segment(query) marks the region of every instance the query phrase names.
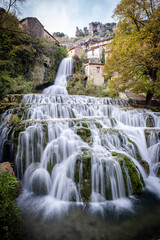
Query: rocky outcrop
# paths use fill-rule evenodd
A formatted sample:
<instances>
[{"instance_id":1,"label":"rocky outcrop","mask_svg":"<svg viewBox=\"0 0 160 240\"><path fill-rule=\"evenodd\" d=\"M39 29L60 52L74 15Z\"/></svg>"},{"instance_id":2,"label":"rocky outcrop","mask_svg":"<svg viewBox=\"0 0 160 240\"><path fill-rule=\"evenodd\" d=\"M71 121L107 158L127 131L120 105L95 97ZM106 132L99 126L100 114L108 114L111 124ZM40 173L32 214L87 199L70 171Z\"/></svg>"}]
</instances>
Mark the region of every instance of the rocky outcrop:
<instances>
[{"instance_id":1,"label":"rocky outcrop","mask_svg":"<svg viewBox=\"0 0 160 240\"><path fill-rule=\"evenodd\" d=\"M0 173L4 173L5 172L11 174L12 176L16 176L15 175L14 171L11 165L11 163L7 162L2 162L4 163L0 163Z\"/></svg>"},{"instance_id":2,"label":"rocky outcrop","mask_svg":"<svg viewBox=\"0 0 160 240\"><path fill-rule=\"evenodd\" d=\"M76 28L76 35L75 33L76 37L80 37L85 35L84 34L82 30L77 27Z\"/></svg>"},{"instance_id":3,"label":"rocky outcrop","mask_svg":"<svg viewBox=\"0 0 160 240\"><path fill-rule=\"evenodd\" d=\"M132 194L137 194L141 192L143 187L145 185L142 177L139 170L131 160L127 157L125 155L114 152L113 151L112 155L115 156L115 161L116 159L119 163L121 167L122 172L125 185L126 193L128 196L127 187L127 178L125 170L125 166L126 168L127 166L128 172L132 186L133 191Z\"/></svg>"},{"instance_id":4,"label":"rocky outcrop","mask_svg":"<svg viewBox=\"0 0 160 240\"><path fill-rule=\"evenodd\" d=\"M116 26L116 23L112 22L114 23L109 23L103 24L99 22L92 22L90 23L89 24L89 29L86 27L85 26L83 30L82 30L77 27L76 28L76 37L86 36L88 35L92 36L97 35L103 37L107 36L111 34L113 34L114 30Z\"/></svg>"}]
</instances>

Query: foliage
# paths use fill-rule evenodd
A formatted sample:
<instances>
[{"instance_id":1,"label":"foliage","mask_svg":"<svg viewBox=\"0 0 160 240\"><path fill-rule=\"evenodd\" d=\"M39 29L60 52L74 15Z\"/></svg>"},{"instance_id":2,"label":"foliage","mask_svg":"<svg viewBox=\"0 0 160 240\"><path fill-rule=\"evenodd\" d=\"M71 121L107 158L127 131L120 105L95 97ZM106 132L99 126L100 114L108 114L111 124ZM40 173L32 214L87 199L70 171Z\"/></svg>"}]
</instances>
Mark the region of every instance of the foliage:
<instances>
[{"instance_id":1,"label":"foliage","mask_svg":"<svg viewBox=\"0 0 160 240\"><path fill-rule=\"evenodd\" d=\"M32 85L30 72L33 67L35 59L38 54L39 50L38 46L37 41L32 39L31 37L24 33L19 29L19 22L17 18L12 14L8 13L8 17L2 25L2 27L0 30L0 99L6 94L11 93L26 93L32 91ZM4 18L3 17L3 13L0 14L0 19Z\"/></svg>"},{"instance_id":2,"label":"foliage","mask_svg":"<svg viewBox=\"0 0 160 240\"><path fill-rule=\"evenodd\" d=\"M2 0L2 5L4 8L5 9L1 8L0 9L0 15L2 11L4 13L1 19L0 20L0 28L1 28L4 22L8 19L9 13L9 12L13 12L14 14L16 13L20 13L20 5L24 2L26 2L26 0Z\"/></svg>"},{"instance_id":3,"label":"foliage","mask_svg":"<svg viewBox=\"0 0 160 240\"><path fill-rule=\"evenodd\" d=\"M97 87L93 85L93 80L92 78L87 80L87 76L86 78L85 74L79 73L75 74L74 74L72 78L70 80L67 85L67 90L69 94L74 95L85 95L101 97L107 97L108 95L108 91L101 86L97 86Z\"/></svg>"},{"instance_id":4,"label":"foliage","mask_svg":"<svg viewBox=\"0 0 160 240\"><path fill-rule=\"evenodd\" d=\"M111 46L112 50L110 56L106 61L104 68L104 73L109 80L109 86L108 84L109 91L113 94L117 93L126 89L130 89L132 91L136 93L145 93L148 104L154 94L159 94L160 76L160 15L160 5L158 0L150 0L152 1L144 0L134 0L136 1L128 0L122 0L117 6L114 13L120 20L118 24L117 28L115 32L116 35L114 40L112 41Z\"/></svg>"},{"instance_id":5,"label":"foliage","mask_svg":"<svg viewBox=\"0 0 160 240\"><path fill-rule=\"evenodd\" d=\"M6 19L3 23L0 29L0 98L3 98L6 94L15 93L28 93L32 92L34 88L33 81L33 77L34 67L36 63L40 64L42 65L47 56L50 60L48 68L48 81L53 81L60 62L63 58L67 56L67 51L65 47L55 45L55 43L48 39L35 39L30 36L22 31L19 27L19 22L16 16L10 13L9 12ZM5 11L0 11L0 21L2 22Z\"/></svg>"},{"instance_id":6,"label":"foliage","mask_svg":"<svg viewBox=\"0 0 160 240\"><path fill-rule=\"evenodd\" d=\"M25 93L32 92L33 86L32 82L31 81L27 82L22 76L13 77L15 78L10 77L10 73L6 71L1 71L0 74L0 98L2 99L5 95L9 94L20 93Z\"/></svg>"},{"instance_id":7,"label":"foliage","mask_svg":"<svg viewBox=\"0 0 160 240\"><path fill-rule=\"evenodd\" d=\"M64 37L66 35L62 32L55 32L54 31L53 36L60 37Z\"/></svg>"},{"instance_id":8,"label":"foliage","mask_svg":"<svg viewBox=\"0 0 160 240\"><path fill-rule=\"evenodd\" d=\"M2 240L15 240L22 239L21 230L21 221L18 208L14 200L19 192L19 184L15 177L8 173L0 173L0 200L1 198L0 205L0 235Z\"/></svg>"},{"instance_id":9,"label":"foliage","mask_svg":"<svg viewBox=\"0 0 160 240\"><path fill-rule=\"evenodd\" d=\"M63 58L67 57L67 50L65 46L56 46L55 44L54 49L54 53L51 57L50 55L51 60L51 64L50 71L49 80L50 78L53 82L53 75L55 78L59 65Z\"/></svg>"},{"instance_id":10,"label":"foliage","mask_svg":"<svg viewBox=\"0 0 160 240\"><path fill-rule=\"evenodd\" d=\"M56 76L56 75L59 65L63 58L67 57L67 50L65 46L57 46L53 41L48 38L44 38L39 40L39 47L41 50L41 54L39 54L39 61L43 63L45 58L48 57L50 62L49 61L48 72L48 81L53 82L53 80Z\"/></svg>"},{"instance_id":11,"label":"foliage","mask_svg":"<svg viewBox=\"0 0 160 240\"><path fill-rule=\"evenodd\" d=\"M85 72L84 68L85 70L85 64L87 61L87 60L85 52L82 52L81 55L80 59L76 54L73 58L73 62L74 72L75 74L79 73L84 74Z\"/></svg>"},{"instance_id":12,"label":"foliage","mask_svg":"<svg viewBox=\"0 0 160 240\"><path fill-rule=\"evenodd\" d=\"M105 50L103 48L102 52L101 63L104 64L105 64Z\"/></svg>"}]
</instances>

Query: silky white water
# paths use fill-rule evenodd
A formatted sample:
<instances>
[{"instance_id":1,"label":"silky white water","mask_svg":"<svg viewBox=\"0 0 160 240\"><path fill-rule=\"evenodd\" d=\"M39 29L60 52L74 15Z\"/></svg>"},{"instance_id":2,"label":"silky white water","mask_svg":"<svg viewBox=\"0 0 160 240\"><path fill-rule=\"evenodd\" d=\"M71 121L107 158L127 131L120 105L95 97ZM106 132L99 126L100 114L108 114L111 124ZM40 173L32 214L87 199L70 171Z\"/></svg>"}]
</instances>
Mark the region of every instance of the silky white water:
<instances>
[{"instance_id":1,"label":"silky white water","mask_svg":"<svg viewBox=\"0 0 160 240\"><path fill-rule=\"evenodd\" d=\"M59 68L58 69L57 75L53 85L45 89L44 89L43 93L46 94L68 94L67 89L66 91L67 83L73 72L73 66L72 62L73 62L72 58L64 58L60 64Z\"/></svg>"},{"instance_id":2,"label":"silky white water","mask_svg":"<svg viewBox=\"0 0 160 240\"><path fill-rule=\"evenodd\" d=\"M122 208L133 212L132 204L129 197L145 189L152 191L155 195L160 196L160 183L159 179L160 171L160 114L147 110L136 110L130 107L127 101L118 99L89 97L89 96L69 96L65 88L67 83L67 77L72 74L72 68L71 59L64 59L61 64L54 85L44 90L43 94L29 94L24 96L22 105L25 110L21 116L21 122L12 131L12 140L18 135L17 142L14 142L15 162L18 178L22 181L23 192L18 201L20 208L28 210L35 214L41 213L44 220L53 216L62 214L68 211L70 207L82 206L89 202L89 211L94 212L99 211L103 214L104 209L114 206L117 210ZM12 117L12 110L2 118L1 133L1 143L9 136L7 130L3 128L6 118ZM136 180L132 177L132 172L134 172ZM148 171L144 167L148 166Z\"/></svg>"}]
</instances>

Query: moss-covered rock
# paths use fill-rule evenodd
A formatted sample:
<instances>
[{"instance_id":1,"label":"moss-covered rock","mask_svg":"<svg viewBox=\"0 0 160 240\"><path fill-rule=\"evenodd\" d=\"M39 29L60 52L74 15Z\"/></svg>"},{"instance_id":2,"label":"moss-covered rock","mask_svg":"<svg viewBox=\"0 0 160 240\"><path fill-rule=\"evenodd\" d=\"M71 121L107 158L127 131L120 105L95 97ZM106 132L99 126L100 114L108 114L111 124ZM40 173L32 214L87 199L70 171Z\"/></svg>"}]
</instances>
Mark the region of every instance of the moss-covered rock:
<instances>
[{"instance_id":1,"label":"moss-covered rock","mask_svg":"<svg viewBox=\"0 0 160 240\"><path fill-rule=\"evenodd\" d=\"M150 147L149 139L149 135L152 133L155 133L156 134L158 139L160 140L160 129L145 129L145 131L144 131L147 144L147 147Z\"/></svg>"},{"instance_id":2,"label":"moss-covered rock","mask_svg":"<svg viewBox=\"0 0 160 240\"><path fill-rule=\"evenodd\" d=\"M142 158L137 146L133 141L128 138L128 141L132 144L134 145L136 157L137 160L140 161L142 160Z\"/></svg>"},{"instance_id":3,"label":"moss-covered rock","mask_svg":"<svg viewBox=\"0 0 160 240\"><path fill-rule=\"evenodd\" d=\"M124 155L119 153L113 152L112 155L115 156L115 160L117 160L120 164L122 171L123 176L125 185L126 193L128 196L127 187L127 183L126 174L124 170L124 166L126 166L128 170L129 175L131 182L133 190L133 195L136 194L140 193L145 184L144 183L143 179L138 169L135 165L129 158Z\"/></svg>"},{"instance_id":4,"label":"moss-covered rock","mask_svg":"<svg viewBox=\"0 0 160 240\"><path fill-rule=\"evenodd\" d=\"M83 140L83 141L89 143L90 145L92 141L91 137L91 133L90 129L89 129L85 127L80 127L82 128L77 128L76 132L78 136L79 135Z\"/></svg>"},{"instance_id":5,"label":"moss-covered rock","mask_svg":"<svg viewBox=\"0 0 160 240\"><path fill-rule=\"evenodd\" d=\"M51 174L54 167L56 163L56 155L54 152L53 157L52 161L51 158L47 164L47 171Z\"/></svg>"},{"instance_id":6,"label":"moss-covered rock","mask_svg":"<svg viewBox=\"0 0 160 240\"><path fill-rule=\"evenodd\" d=\"M88 202L90 198L91 192L91 160L92 156L90 152L83 152L82 156L79 156L77 159L75 168L75 172L74 179L76 183L80 185L80 191L81 197L83 202ZM81 175L82 173L82 177Z\"/></svg>"},{"instance_id":7,"label":"moss-covered rock","mask_svg":"<svg viewBox=\"0 0 160 240\"><path fill-rule=\"evenodd\" d=\"M149 175L150 167L149 169L149 165L145 160L141 160L139 161L140 163L143 167L148 175Z\"/></svg>"}]
</instances>

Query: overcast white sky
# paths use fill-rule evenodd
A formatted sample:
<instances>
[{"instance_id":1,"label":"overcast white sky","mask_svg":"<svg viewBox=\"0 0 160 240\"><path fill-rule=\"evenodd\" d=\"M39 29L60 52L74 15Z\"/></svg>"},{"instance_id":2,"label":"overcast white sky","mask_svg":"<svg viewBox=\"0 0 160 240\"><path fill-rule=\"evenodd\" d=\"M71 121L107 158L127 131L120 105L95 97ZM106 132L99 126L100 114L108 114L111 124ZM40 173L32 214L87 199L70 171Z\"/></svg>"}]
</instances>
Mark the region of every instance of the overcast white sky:
<instances>
[{"instance_id":1,"label":"overcast white sky","mask_svg":"<svg viewBox=\"0 0 160 240\"><path fill-rule=\"evenodd\" d=\"M28 0L23 6L21 10L22 14L21 18L30 17L37 17L45 28L47 30L51 33L56 32L63 32L71 37L75 35L76 26L83 29L86 25L88 28L88 24L93 21L99 21L103 23L112 22L115 20L111 18L113 11L116 6L121 0Z\"/></svg>"}]
</instances>

